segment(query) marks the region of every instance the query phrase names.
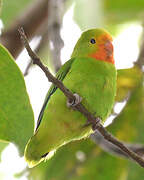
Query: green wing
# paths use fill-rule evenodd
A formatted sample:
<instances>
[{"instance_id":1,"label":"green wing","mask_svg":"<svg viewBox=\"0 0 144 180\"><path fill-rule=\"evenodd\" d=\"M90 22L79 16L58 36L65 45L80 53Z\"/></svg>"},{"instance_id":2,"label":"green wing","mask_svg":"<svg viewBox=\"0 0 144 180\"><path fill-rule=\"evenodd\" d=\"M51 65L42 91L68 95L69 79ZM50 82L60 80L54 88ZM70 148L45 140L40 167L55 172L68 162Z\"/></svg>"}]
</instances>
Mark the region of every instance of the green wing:
<instances>
[{"instance_id":1,"label":"green wing","mask_svg":"<svg viewBox=\"0 0 144 180\"><path fill-rule=\"evenodd\" d=\"M56 91L57 87L53 84L52 84L47 94L43 105L38 118L36 130L37 130L41 122L44 112L46 106L50 98L55 91ZM63 80L71 67L72 63L73 63L74 59L71 59L65 63L59 70L56 75L56 78L62 81L63 81Z\"/></svg>"}]
</instances>

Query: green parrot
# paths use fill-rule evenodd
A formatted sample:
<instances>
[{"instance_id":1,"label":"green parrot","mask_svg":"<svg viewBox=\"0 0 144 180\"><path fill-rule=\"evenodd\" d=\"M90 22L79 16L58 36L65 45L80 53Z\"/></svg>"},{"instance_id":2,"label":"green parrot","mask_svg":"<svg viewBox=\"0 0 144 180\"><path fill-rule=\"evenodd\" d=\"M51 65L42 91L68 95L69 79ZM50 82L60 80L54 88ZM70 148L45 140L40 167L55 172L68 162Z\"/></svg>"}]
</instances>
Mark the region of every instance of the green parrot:
<instances>
[{"instance_id":1,"label":"green parrot","mask_svg":"<svg viewBox=\"0 0 144 180\"><path fill-rule=\"evenodd\" d=\"M78 94L82 99L81 103L96 117L100 117L103 123L110 114L113 106L116 92L116 69L114 64L113 51L112 39L110 35L105 31L101 29L91 29L82 33L82 34L75 46L70 60L65 63L56 74L56 77L63 82L63 83L68 89L74 93ZM33 136L31 137L26 146L24 155L29 167L33 167L38 164L45 159L48 159L53 156L54 152L60 147L72 141L77 140L88 137L93 131L91 126L84 126L87 120L85 116L81 113L67 106L67 99L61 90L52 84L48 92L43 106L39 116L36 130Z\"/></svg>"}]
</instances>

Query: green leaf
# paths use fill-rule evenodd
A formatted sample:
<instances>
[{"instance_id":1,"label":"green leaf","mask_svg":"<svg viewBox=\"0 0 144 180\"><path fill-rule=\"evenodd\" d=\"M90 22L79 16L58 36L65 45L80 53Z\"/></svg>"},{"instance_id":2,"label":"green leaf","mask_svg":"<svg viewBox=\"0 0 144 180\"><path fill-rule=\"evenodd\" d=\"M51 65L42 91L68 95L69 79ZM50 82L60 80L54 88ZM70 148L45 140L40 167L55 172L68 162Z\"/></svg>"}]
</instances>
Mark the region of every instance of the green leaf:
<instances>
[{"instance_id":1,"label":"green leaf","mask_svg":"<svg viewBox=\"0 0 144 180\"><path fill-rule=\"evenodd\" d=\"M3 1L1 0L0 1L0 13L1 15L2 4L3 6Z\"/></svg>"},{"instance_id":2,"label":"green leaf","mask_svg":"<svg viewBox=\"0 0 144 180\"><path fill-rule=\"evenodd\" d=\"M144 144L144 132L143 134L144 126L144 86L143 79L144 77L142 77L140 82L139 80L136 86L131 93L128 101L126 106L120 114L115 118L113 123L109 126L108 125L108 129L114 136L123 141L132 143L132 142Z\"/></svg>"},{"instance_id":3,"label":"green leaf","mask_svg":"<svg viewBox=\"0 0 144 180\"><path fill-rule=\"evenodd\" d=\"M7 147L9 143L8 142L0 141L0 162L1 160L1 154L6 147Z\"/></svg>"},{"instance_id":4,"label":"green leaf","mask_svg":"<svg viewBox=\"0 0 144 180\"><path fill-rule=\"evenodd\" d=\"M32 0L19 0L21 1L15 0L3 0L3 5L2 9L1 18L2 19L5 26L5 27L10 25L16 18L21 12L21 11L25 9L26 7Z\"/></svg>"},{"instance_id":5,"label":"green leaf","mask_svg":"<svg viewBox=\"0 0 144 180\"><path fill-rule=\"evenodd\" d=\"M141 1L133 0L116 0L118 1L112 0L108 0L110 1L104 0L104 7L105 15L108 24L111 23L119 24L121 23L133 21L138 20L136 21L143 20L143 13L144 1L140 0Z\"/></svg>"},{"instance_id":6,"label":"green leaf","mask_svg":"<svg viewBox=\"0 0 144 180\"><path fill-rule=\"evenodd\" d=\"M14 143L19 147L21 154L23 154L24 148L28 140L33 133L34 123L34 118L32 109L26 89L24 81L23 76L18 67L14 61L12 57L4 47L0 45L0 139L3 140Z\"/></svg>"},{"instance_id":7,"label":"green leaf","mask_svg":"<svg viewBox=\"0 0 144 180\"><path fill-rule=\"evenodd\" d=\"M117 86L116 101L122 101L129 95L127 94L131 92L131 91L137 87L142 80L142 73L140 69L136 66L133 67L128 69L121 69L117 71Z\"/></svg>"}]
</instances>

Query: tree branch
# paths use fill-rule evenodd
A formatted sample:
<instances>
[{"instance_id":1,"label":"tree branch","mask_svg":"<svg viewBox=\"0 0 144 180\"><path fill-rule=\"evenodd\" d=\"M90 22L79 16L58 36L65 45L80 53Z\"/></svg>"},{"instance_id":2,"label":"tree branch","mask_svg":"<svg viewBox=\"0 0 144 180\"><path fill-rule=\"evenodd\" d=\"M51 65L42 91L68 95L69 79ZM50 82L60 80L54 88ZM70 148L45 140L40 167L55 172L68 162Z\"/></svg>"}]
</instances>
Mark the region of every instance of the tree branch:
<instances>
[{"instance_id":1,"label":"tree branch","mask_svg":"<svg viewBox=\"0 0 144 180\"><path fill-rule=\"evenodd\" d=\"M90 135L91 140L101 147L103 150L112 154L114 154L118 156L122 156L126 158L129 158L129 156L123 152L123 151L113 144L106 140L104 138L98 131L95 131L94 133ZM138 154L142 157L144 156L144 145L140 144L131 144L123 142L123 144L131 150Z\"/></svg>"},{"instance_id":2,"label":"tree branch","mask_svg":"<svg viewBox=\"0 0 144 180\"><path fill-rule=\"evenodd\" d=\"M91 124L92 125L92 129L95 130L97 129L104 138L110 142L118 147L132 159L136 161L141 167L144 167L144 159L143 159L138 155L134 152L127 148L123 143L119 141L108 132L107 131L100 123L97 118L96 118L80 103L75 105L75 109L79 111L88 119L89 125ZM26 36L22 27L20 30L19 28L19 32L21 36L22 41L24 44L25 48L26 48L29 55L32 59L34 64L36 64L43 70L49 81L56 85L64 94L68 99L68 100L72 102L76 100L75 97L72 92L67 89L63 84L62 82L57 79L49 72L48 68L44 66L38 56L34 53L30 47Z\"/></svg>"},{"instance_id":3,"label":"tree branch","mask_svg":"<svg viewBox=\"0 0 144 180\"><path fill-rule=\"evenodd\" d=\"M64 44L62 38L61 40L60 32L62 24L62 19L64 11L64 4L65 0L50 0L49 5L49 17L48 30L50 45L50 50L52 58L52 62L54 69L55 74L59 69L61 66L61 61L60 56L61 50Z\"/></svg>"},{"instance_id":4,"label":"tree branch","mask_svg":"<svg viewBox=\"0 0 144 180\"><path fill-rule=\"evenodd\" d=\"M48 49L48 31L46 28L46 30L42 35L42 37L38 46L36 47L35 52L38 54L40 54L43 49L47 47ZM31 58L29 62L30 63L28 63L24 73L24 76L27 76L33 64L33 62Z\"/></svg>"},{"instance_id":5,"label":"tree branch","mask_svg":"<svg viewBox=\"0 0 144 180\"><path fill-rule=\"evenodd\" d=\"M48 20L46 26L44 23L44 27L40 28L42 29L42 33L41 34L42 38L39 44L35 50L36 54L40 54L38 53L45 47L49 48L50 52L50 56L51 56L50 60L53 67L54 73L56 73L59 69L61 66L61 60L60 56L61 54L61 50L64 44L64 43L61 37L60 32L62 24L62 19L64 12L64 6L65 0L49 0L49 9ZM28 75L28 72L33 64L31 59L30 62L28 64L24 73L24 76ZM43 29L45 30L43 33Z\"/></svg>"}]
</instances>

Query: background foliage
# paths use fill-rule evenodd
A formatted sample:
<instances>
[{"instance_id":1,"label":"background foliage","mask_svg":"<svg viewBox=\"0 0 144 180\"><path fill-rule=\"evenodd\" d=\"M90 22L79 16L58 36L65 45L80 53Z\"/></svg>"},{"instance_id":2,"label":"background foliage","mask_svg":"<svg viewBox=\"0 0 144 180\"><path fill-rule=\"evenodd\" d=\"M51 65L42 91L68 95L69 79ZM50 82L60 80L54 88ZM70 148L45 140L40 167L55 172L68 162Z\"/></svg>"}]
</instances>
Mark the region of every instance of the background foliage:
<instances>
[{"instance_id":1,"label":"background foliage","mask_svg":"<svg viewBox=\"0 0 144 180\"><path fill-rule=\"evenodd\" d=\"M80 141L72 142L60 148L54 156L53 158L31 169L26 168L22 171L17 173L13 179L20 179L24 177L28 177L25 179L44 180L62 180L66 179L75 180L87 180L91 179L106 180L142 180L144 177L144 170L135 163L120 155L119 153L113 154L113 148L108 151L100 145L104 142L98 143L94 143L90 138ZM47 1L48 7L48 11L47 20L44 19L35 33L31 32L32 36L29 40L33 39L38 36L40 36L41 40L36 51L44 59L49 59L44 61L50 69L53 69L53 74L57 64L54 60L50 45L48 50L48 37L53 43L59 59L60 59L60 54L57 50L61 51L62 45L62 40L60 36L60 30L62 26L63 17L73 5L73 18L82 31L89 28L100 27L105 28L116 37L117 37L123 28L124 23L128 26L135 23L142 24L144 15L144 1L130 0L90 0L60 0L57 6L60 8L55 8L55 13L51 13L53 9L52 1L48 0L43 0L42 3ZM23 156L24 148L26 143L33 133L34 127L34 119L33 110L30 103L31 97L27 92L25 82L29 76L29 72L25 80L22 73L12 56L15 56L14 51L12 55L2 46L0 46L0 158L7 145L11 143L15 144L18 149L20 155ZM144 155L144 145L143 147L144 137L143 131L144 123L144 85L143 81L144 75L141 67L143 66L142 58L139 56L137 65L133 65L133 67L118 70L117 89L117 95L115 101L117 103L127 102L122 111L118 113L113 122L107 128L112 134L120 140L135 147L141 146L140 154ZM27 8L31 7L39 1L37 0L23 0L19 1L15 0L4 0L1 3L1 20L3 23L3 27L2 34L0 38L1 43L3 43L3 34L7 34L4 37L6 41L10 38L11 34L8 30L15 28L14 24L24 15L27 13ZM54 29L53 23L57 23L59 29ZM56 40L56 47L54 41L52 32L54 32L54 36ZM68 34L75 36L75 35L72 31ZM139 41L143 43L143 35ZM142 47L140 52L144 51L144 47ZM1 180L6 179L0 175ZM37 13L42 13L40 8ZM15 41L13 41L13 46L15 46ZM31 62L28 67L32 67ZM24 175L26 171L29 175ZM25 61L28 57L24 57ZM25 25L25 22L20 23ZM7 160L9 164L10 159ZM54 0L53 2L58 2ZM115 111L115 106L113 111Z\"/></svg>"}]
</instances>

